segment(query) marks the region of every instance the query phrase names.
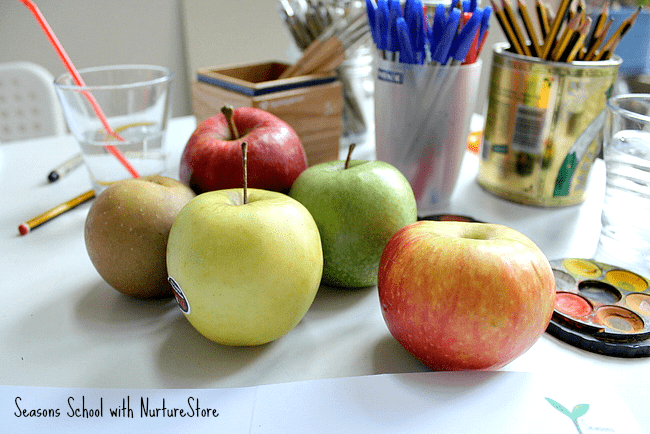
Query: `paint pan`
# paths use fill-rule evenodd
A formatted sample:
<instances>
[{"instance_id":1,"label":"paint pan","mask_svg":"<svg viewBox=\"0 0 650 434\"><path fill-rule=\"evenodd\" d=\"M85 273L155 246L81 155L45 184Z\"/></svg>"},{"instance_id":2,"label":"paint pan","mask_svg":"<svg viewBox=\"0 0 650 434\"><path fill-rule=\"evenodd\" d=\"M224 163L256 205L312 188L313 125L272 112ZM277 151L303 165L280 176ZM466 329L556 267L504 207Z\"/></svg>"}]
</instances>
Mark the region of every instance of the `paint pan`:
<instances>
[{"instance_id":1,"label":"paint pan","mask_svg":"<svg viewBox=\"0 0 650 434\"><path fill-rule=\"evenodd\" d=\"M556 298L554 312L547 332L555 337L582 349L601 354L620 357L650 357L650 285L648 279L625 269L588 259L568 258L551 261L556 283Z\"/></svg>"}]
</instances>

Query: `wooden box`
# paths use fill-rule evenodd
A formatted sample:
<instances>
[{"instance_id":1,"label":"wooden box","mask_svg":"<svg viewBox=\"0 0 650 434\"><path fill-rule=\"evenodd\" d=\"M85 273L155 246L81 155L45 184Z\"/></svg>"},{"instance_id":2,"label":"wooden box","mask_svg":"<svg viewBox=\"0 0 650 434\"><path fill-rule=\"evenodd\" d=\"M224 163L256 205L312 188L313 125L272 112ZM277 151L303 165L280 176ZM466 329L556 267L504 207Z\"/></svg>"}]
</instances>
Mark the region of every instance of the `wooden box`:
<instances>
[{"instance_id":1,"label":"wooden box","mask_svg":"<svg viewBox=\"0 0 650 434\"><path fill-rule=\"evenodd\" d=\"M202 68L197 71L197 80L192 83L193 111L198 123L219 113L222 105L231 105L235 108L245 106L256 107L272 113L287 122L298 134L305 149L309 165L338 159L341 132L342 86L335 73L311 75L278 80L279 75L290 65L277 62L267 63Z\"/></svg>"}]
</instances>

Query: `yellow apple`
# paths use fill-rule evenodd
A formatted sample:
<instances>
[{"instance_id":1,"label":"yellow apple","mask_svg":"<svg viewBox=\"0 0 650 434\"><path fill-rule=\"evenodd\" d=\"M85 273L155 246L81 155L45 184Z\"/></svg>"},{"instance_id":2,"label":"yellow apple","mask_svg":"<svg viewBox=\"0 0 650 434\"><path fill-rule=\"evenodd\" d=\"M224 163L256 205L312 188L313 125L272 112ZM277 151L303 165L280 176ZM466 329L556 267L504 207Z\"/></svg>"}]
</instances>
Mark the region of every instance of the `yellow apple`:
<instances>
[{"instance_id":1,"label":"yellow apple","mask_svg":"<svg viewBox=\"0 0 650 434\"><path fill-rule=\"evenodd\" d=\"M167 263L169 278L182 311L195 329L207 338L220 344L241 346L258 345L270 342L286 334L298 324L310 307L318 290L323 268L323 260L320 236L314 219L305 207L285 194L249 188L246 202L243 189L227 189L200 194L183 208L172 226L167 247Z\"/></svg>"}]
</instances>

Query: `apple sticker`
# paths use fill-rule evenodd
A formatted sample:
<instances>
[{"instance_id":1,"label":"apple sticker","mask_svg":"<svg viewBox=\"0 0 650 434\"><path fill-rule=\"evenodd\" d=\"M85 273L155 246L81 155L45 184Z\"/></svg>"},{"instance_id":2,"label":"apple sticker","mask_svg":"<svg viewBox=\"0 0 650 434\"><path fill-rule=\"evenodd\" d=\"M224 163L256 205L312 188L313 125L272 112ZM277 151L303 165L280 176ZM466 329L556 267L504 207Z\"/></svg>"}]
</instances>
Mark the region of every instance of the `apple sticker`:
<instances>
[{"instance_id":1,"label":"apple sticker","mask_svg":"<svg viewBox=\"0 0 650 434\"><path fill-rule=\"evenodd\" d=\"M186 314L190 314L190 307L189 303L182 290L178 284L173 277L169 276L168 280L172 288L174 296L182 312Z\"/></svg>"}]
</instances>

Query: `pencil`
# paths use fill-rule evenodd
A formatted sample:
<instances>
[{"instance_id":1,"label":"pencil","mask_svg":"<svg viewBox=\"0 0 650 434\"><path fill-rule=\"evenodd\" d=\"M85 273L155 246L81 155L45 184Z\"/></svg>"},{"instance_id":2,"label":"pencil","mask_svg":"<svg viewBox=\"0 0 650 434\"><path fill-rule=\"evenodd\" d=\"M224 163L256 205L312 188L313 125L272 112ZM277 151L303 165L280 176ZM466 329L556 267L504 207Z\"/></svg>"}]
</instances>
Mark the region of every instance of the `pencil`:
<instances>
[{"instance_id":1,"label":"pencil","mask_svg":"<svg viewBox=\"0 0 650 434\"><path fill-rule=\"evenodd\" d=\"M547 59L551 51L551 49L559 32L561 26L564 21L570 6L572 0L562 0L558 8L555 16L552 22L549 32L546 37L543 45L541 50L540 57L543 59Z\"/></svg>"},{"instance_id":2,"label":"pencil","mask_svg":"<svg viewBox=\"0 0 650 434\"><path fill-rule=\"evenodd\" d=\"M526 56L533 56L530 48L527 44L522 31L519 26L511 4L509 0L502 0L503 12L505 18L508 22L513 30L516 37Z\"/></svg>"},{"instance_id":3,"label":"pencil","mask_svg":"<svg viewBox=\"0 0 650 434\"><path fill-rule=\"evenodd\" d=\"M72 199L49 210L31 219L20 225L18 228L20 235L25 235L35 228L70 210L83 203L94 198L95 194L95 190L90 190Z\"/></svg>"},{"instance_id":4,"label":"pencil","mask_svg":"<svg viewBox=\"0 0 650 434\"><path fill-rule=\"evenodd\" d=\"M566 27L565 27L563 32L553 50L550 54L548 60L560 61L562 56L566 49L573 42L574 44L577 37L576 33L580 27L580 17L577 13L571 19Z\"/></svg>"},{"instance_id":5,"label":"pencil","mask_svg":"<svg viewBox=\"0 0 650 434\"><path fill-rule=\"evenodd\" d=\"M591 29L589 34L586 39L585 43L585 47L588 52L596 40L597 36L601 33L607 22L609 17L609 1L604 3L598 16Z\"/></svg>"},{"instance_id":6,"label":"pencil","mask_svg":"<svg viewBox=\"0 0 650 434\"><path fill-rule=\"evenodd\" d=\"M623 21L623 22L617 29L603 47L600 54L597 56L597 60L606 60L613 52L620 41L623 37L630 29L633 25L637 18L641 10L641 7L638 7L636 11L629 17ZM608 55L604 56L607 51Z\"/></svg>"},{"instance_id":7,"label":"pencil","mask_svg":"<svg viewBox=\"0 0 650 434\"><path fill-rule=\"evenodd\" d=\"M540 29L542 37L542 42L546 38L550 30L550 25L548 13L548 10L545 4L540 0L536 0L536 10ZM540 44L541 47L543 44Z\"/></svg>"},{"instance_id":8,"label":"pencil","mask_svg":"<svg viewBox=\"0 0 650 434\"><path fill-rule=\"evenodd\" d=\"M539 56L538 52L539 42L536 31L534 27L529 13L526 5L523 0L518 0L518 10L527 33L530 40L530 50L532 55L536 57Z\"/></svg>"},{"instance_id":9,"label":"pencil","mask_svg":"<svg viewBox=\"0 0 650 434\"><path fill-rule=\"evenodd\" d=\"M606 24L602 27L598 33L594 34L594 39L591 43L591 45L588 49L587 53L583 56L583 60L588 61L594 60L596 52L602 43L610 28L613 22L613 18L609 18Z\"/></svg>"},{"instance_id":10,"label":"pencil","mask_svg":"<svg viewBox=\"0 0 650 434\"><path fill-rule=\"evenodd\" d=\"M494 13L511 47L517 54L524 55L524 52L507 20L505 19L503 11L495 4L494 0L490 0Z\"/></svg>"},{"instance_id":11,"label":"pencil","mask_svg":"<svg viewBox=\"0 0 650 434\"><path fill-rule=\"evenodd\" d=\"M576 59L578 52L583 48L585 40L589 32L592 23L592 19L590 17L586 17L582 25L576 34L576 39L573 45L569 45L563 56L563 61L569 63Z\"/></svg>"}]
</instances>

